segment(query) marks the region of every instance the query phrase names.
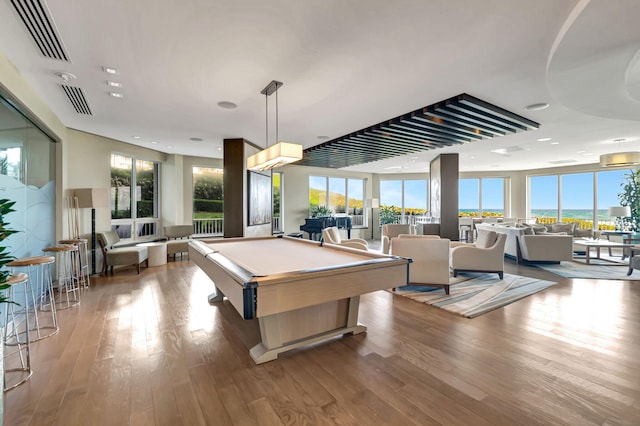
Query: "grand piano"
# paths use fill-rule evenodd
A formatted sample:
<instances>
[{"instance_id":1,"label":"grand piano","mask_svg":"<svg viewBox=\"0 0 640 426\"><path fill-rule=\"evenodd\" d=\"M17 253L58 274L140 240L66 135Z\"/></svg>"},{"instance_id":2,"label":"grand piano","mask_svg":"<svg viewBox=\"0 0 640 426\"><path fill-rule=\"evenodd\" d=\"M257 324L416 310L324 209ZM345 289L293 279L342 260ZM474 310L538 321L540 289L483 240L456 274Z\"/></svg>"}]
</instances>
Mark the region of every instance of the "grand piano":
<instances>
[{"instance_id":1,"label":"grand piano","mask_svg":"<svg viewBox=\"0 0 640 426\"><path fill-rule=\"evenodd\" d=\"M314 240L316 239L314 234L319 234L318 240L321 238L322 230L328 227L336 226L340 229L346 229L348 238L350 238L350 234L352 226L352 221L350 216L342 216L338 217L334 216L324 216L326 217L309 218L305 218L305 224L300 226L300 230L309 233L309 239Z\"/></svg>"}]
</instances>

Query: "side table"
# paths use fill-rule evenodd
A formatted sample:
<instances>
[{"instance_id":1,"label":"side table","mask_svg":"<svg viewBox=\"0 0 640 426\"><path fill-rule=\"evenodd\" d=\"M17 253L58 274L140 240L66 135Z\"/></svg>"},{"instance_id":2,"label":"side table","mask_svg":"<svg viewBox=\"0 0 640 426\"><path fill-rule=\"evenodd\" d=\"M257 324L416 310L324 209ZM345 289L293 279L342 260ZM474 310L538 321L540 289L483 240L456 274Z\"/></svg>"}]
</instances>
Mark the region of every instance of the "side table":
<instances>
[{"instance_id":1,"label":"side table","mask_svg":"<svg viewBox=\"0 0 640 426\"><path fill-rule=\"evenodd\" d=\"M141 243L136 246L147 247L148 253L148 266L156 266L165 265L167 262L167 246L165 242L150 242L148 243Z\"/></svg>"}]
</instances>

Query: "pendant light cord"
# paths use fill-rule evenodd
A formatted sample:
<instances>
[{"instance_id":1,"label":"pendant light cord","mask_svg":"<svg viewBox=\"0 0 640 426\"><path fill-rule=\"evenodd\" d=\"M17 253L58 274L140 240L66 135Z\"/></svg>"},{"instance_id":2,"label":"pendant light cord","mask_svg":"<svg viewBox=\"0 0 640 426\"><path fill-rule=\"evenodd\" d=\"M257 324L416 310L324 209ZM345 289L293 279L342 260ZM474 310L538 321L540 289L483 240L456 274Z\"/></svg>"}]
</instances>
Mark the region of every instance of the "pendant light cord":
<instances>
[{"instance_id":1,"label":"pendant light cord","mask_svg":"<svg viewBox=\"0 0 640 426\"><path fill-rule=\"evenodd\" d=\"M265 120L266 128L265 149L268 148L269 144L268 143L269 138L268 133L268 94L265 93Z\"/></svg>"},{"instance_id":2,"label":"pendant light cord","mask_svg":"<svg viewBox=\"0 0 640 426\"><path fill-rule=\"evenodd\" d=\"M278 124L278 109L279 111L278 104L278 88L277 86L275 91L276 107L276 142L277 144L279 140L278 133L279 128Z\"/></svg>"}]
</instances>

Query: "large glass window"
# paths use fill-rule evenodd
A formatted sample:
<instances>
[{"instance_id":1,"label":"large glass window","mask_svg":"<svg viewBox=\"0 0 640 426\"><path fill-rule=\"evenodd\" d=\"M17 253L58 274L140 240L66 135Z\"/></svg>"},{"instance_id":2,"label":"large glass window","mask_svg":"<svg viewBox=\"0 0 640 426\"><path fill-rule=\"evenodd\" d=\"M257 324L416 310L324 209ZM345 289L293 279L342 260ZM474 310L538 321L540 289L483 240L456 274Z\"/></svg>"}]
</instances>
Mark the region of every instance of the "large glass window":
<instances>
[{"instance_id":1,"label":"large glass window","mask_svg":"<svg viewBox=\"0 0 640 426\"><path fill-rule=\"evenodd\" d=\"M380 181L380 205L381 209L380 216L381 224L400 222L413 222L428 213L428 180L422 179L409 179L405 180L384 180Z\"/></svg>"},{"instance_id":2,"label":"large glass window","mask_svg":"<svg viewBox=\"0 0 640 426\"><path fill-rule=\"evenodd\" d=\"M558 204L558 176L554 175L550 176L532 176L529 180L530 217L536 217L539 223L553 223L557 221L559 217Z\"/></svg>"},{"instance_id":3,"label":"large glass window","mask_svg":"<svg viewBox=\"0 0 640 426\"><path fill-rule=\"evenodd\" d=\"M151 236L158 235L159 225L158 202L158 163L154 162L136 159L128 156L117 154L111 154L111 206L112 228L117 232L121 239L134 239Z\"/></svg>"},{"instance_id":4,"label":"large glass window","mask_svg":"<svg viewBox=\"0 0 640 426\"><path fill-rule=\"evenodd\" d=\"M272 223L273 233L279 233L283 232L283 223L284 225L282 214L284 210L282 204L282 200L281 196L282 192L282 179L283 177L281 172L272 172L273 215Z\"/></svg>"},{"instance_id":5,"label":"large glass window","mask_svg":"<svg viewBox=\"0 0 640 426\"><path fill-rule=\"evenodd\" d=\"M223 169L216 168L200 167L197 166L192 168L193 186L193 215L194 233L198 235L223 235Z\"/></svg>"},{"instance_id":6,"label":"large glass window","mask_svg":"<svg viewBox=\"0 0 640 426\"><path fill-rule=\"evenodd\" d=\"M362 227L366 223L365 219L364 204L364 193L365 183L364 179L318 176L309 176L309 207L311 215L319 207L327 207L335 214L342 215L347 214L352 217L352 227Z\"/></svg>"},{"instance_id":7,"label":"large glass window","mask_svg":"<svg viewBox=\"0 0 640 426\"><path fill-rule=\"evenodd\" d=\"M552 223L557 221L578 223L578 227L589 229L596 227L600 229L614 229L616 219L608 216L608 207L620 205L618 194L622 191L622 187L628 170L609 170L605 171L529 177L529 193L530 215L537 218L539 223ZM558 194L560 194L560 201L558 204Z\"/></svg>"},{"instance_id":8,"label":"large glass window","mask_svg":"<svg viewBox=\"0 0 640 426\"><path fill-rule=\"evenodd\" d=\"M505 217L505 200L504 196L505 192L505 178L481 178L481 208L483 216L492 216Z\"/></svg>"},{"instance_id":9,"label":"large glass window","mask_svg":"<svg viewBox=\"0 0 640 426\"><path fill-rule=\"evenodd\" d=\"M459 215L463 216L478 217L481 215L480 202L480 179L459 179Z\"/></svg>"},{"instance_id":10,"label":"large glass window","mask_svg":"<svg viewBox=\"0 0 640 426\"><path fill-rule=\"evenodd\" d=\"M576 222L580 228L587 228L589 229L593 227L594 213L594 194L593 185L594 173L580 173L578 174L571 174L561 175L561 217L563 222Z\"/></svg>"},{"instance_id":11,"label":"large glass window","mask_svg":"<svg viewBox=\"0 0 640 426\"><path fill-rule=\"evenodd\" d=\"M346 180L343 178L329 178L329 201L328 206L334 213L341 214L346 213Z\"/></svg>"},{"instance_id":12,"label":"large glass window","mask_svg":"<svg viewBox=\"0 0 640 426\"><path fill-rule=\"evenodd\" d=\"M615 219L608 215L608 207L620 206L620 202L618 194L623 191L623 185L626 180L626 176L630 173L630 170L611 170L596 172L597 180L597 220L599 229L615 229Z\"/></svg>"}]
</instances>

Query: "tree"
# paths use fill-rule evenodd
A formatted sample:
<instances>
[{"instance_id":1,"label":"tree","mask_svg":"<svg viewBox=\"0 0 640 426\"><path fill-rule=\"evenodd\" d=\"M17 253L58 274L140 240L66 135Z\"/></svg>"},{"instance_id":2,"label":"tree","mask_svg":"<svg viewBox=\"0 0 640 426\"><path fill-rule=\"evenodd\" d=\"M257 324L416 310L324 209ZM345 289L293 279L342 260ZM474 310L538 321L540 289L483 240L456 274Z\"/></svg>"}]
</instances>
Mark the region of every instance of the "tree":
<instances>
[{"instance_id":1,"label":"tree","mask_svg":"<svg viewBox=\"0 0 640 426\"><path fill-rule=\"evenodd\" d=\"M628 174L625 175L626 181L621 184L623 191L618 195L621 206L629 206L631 211L631 217L622 218L623 225L630 230L637 231L640 229L640 170L630 170Z\"/></svg>"}]
</instances>

